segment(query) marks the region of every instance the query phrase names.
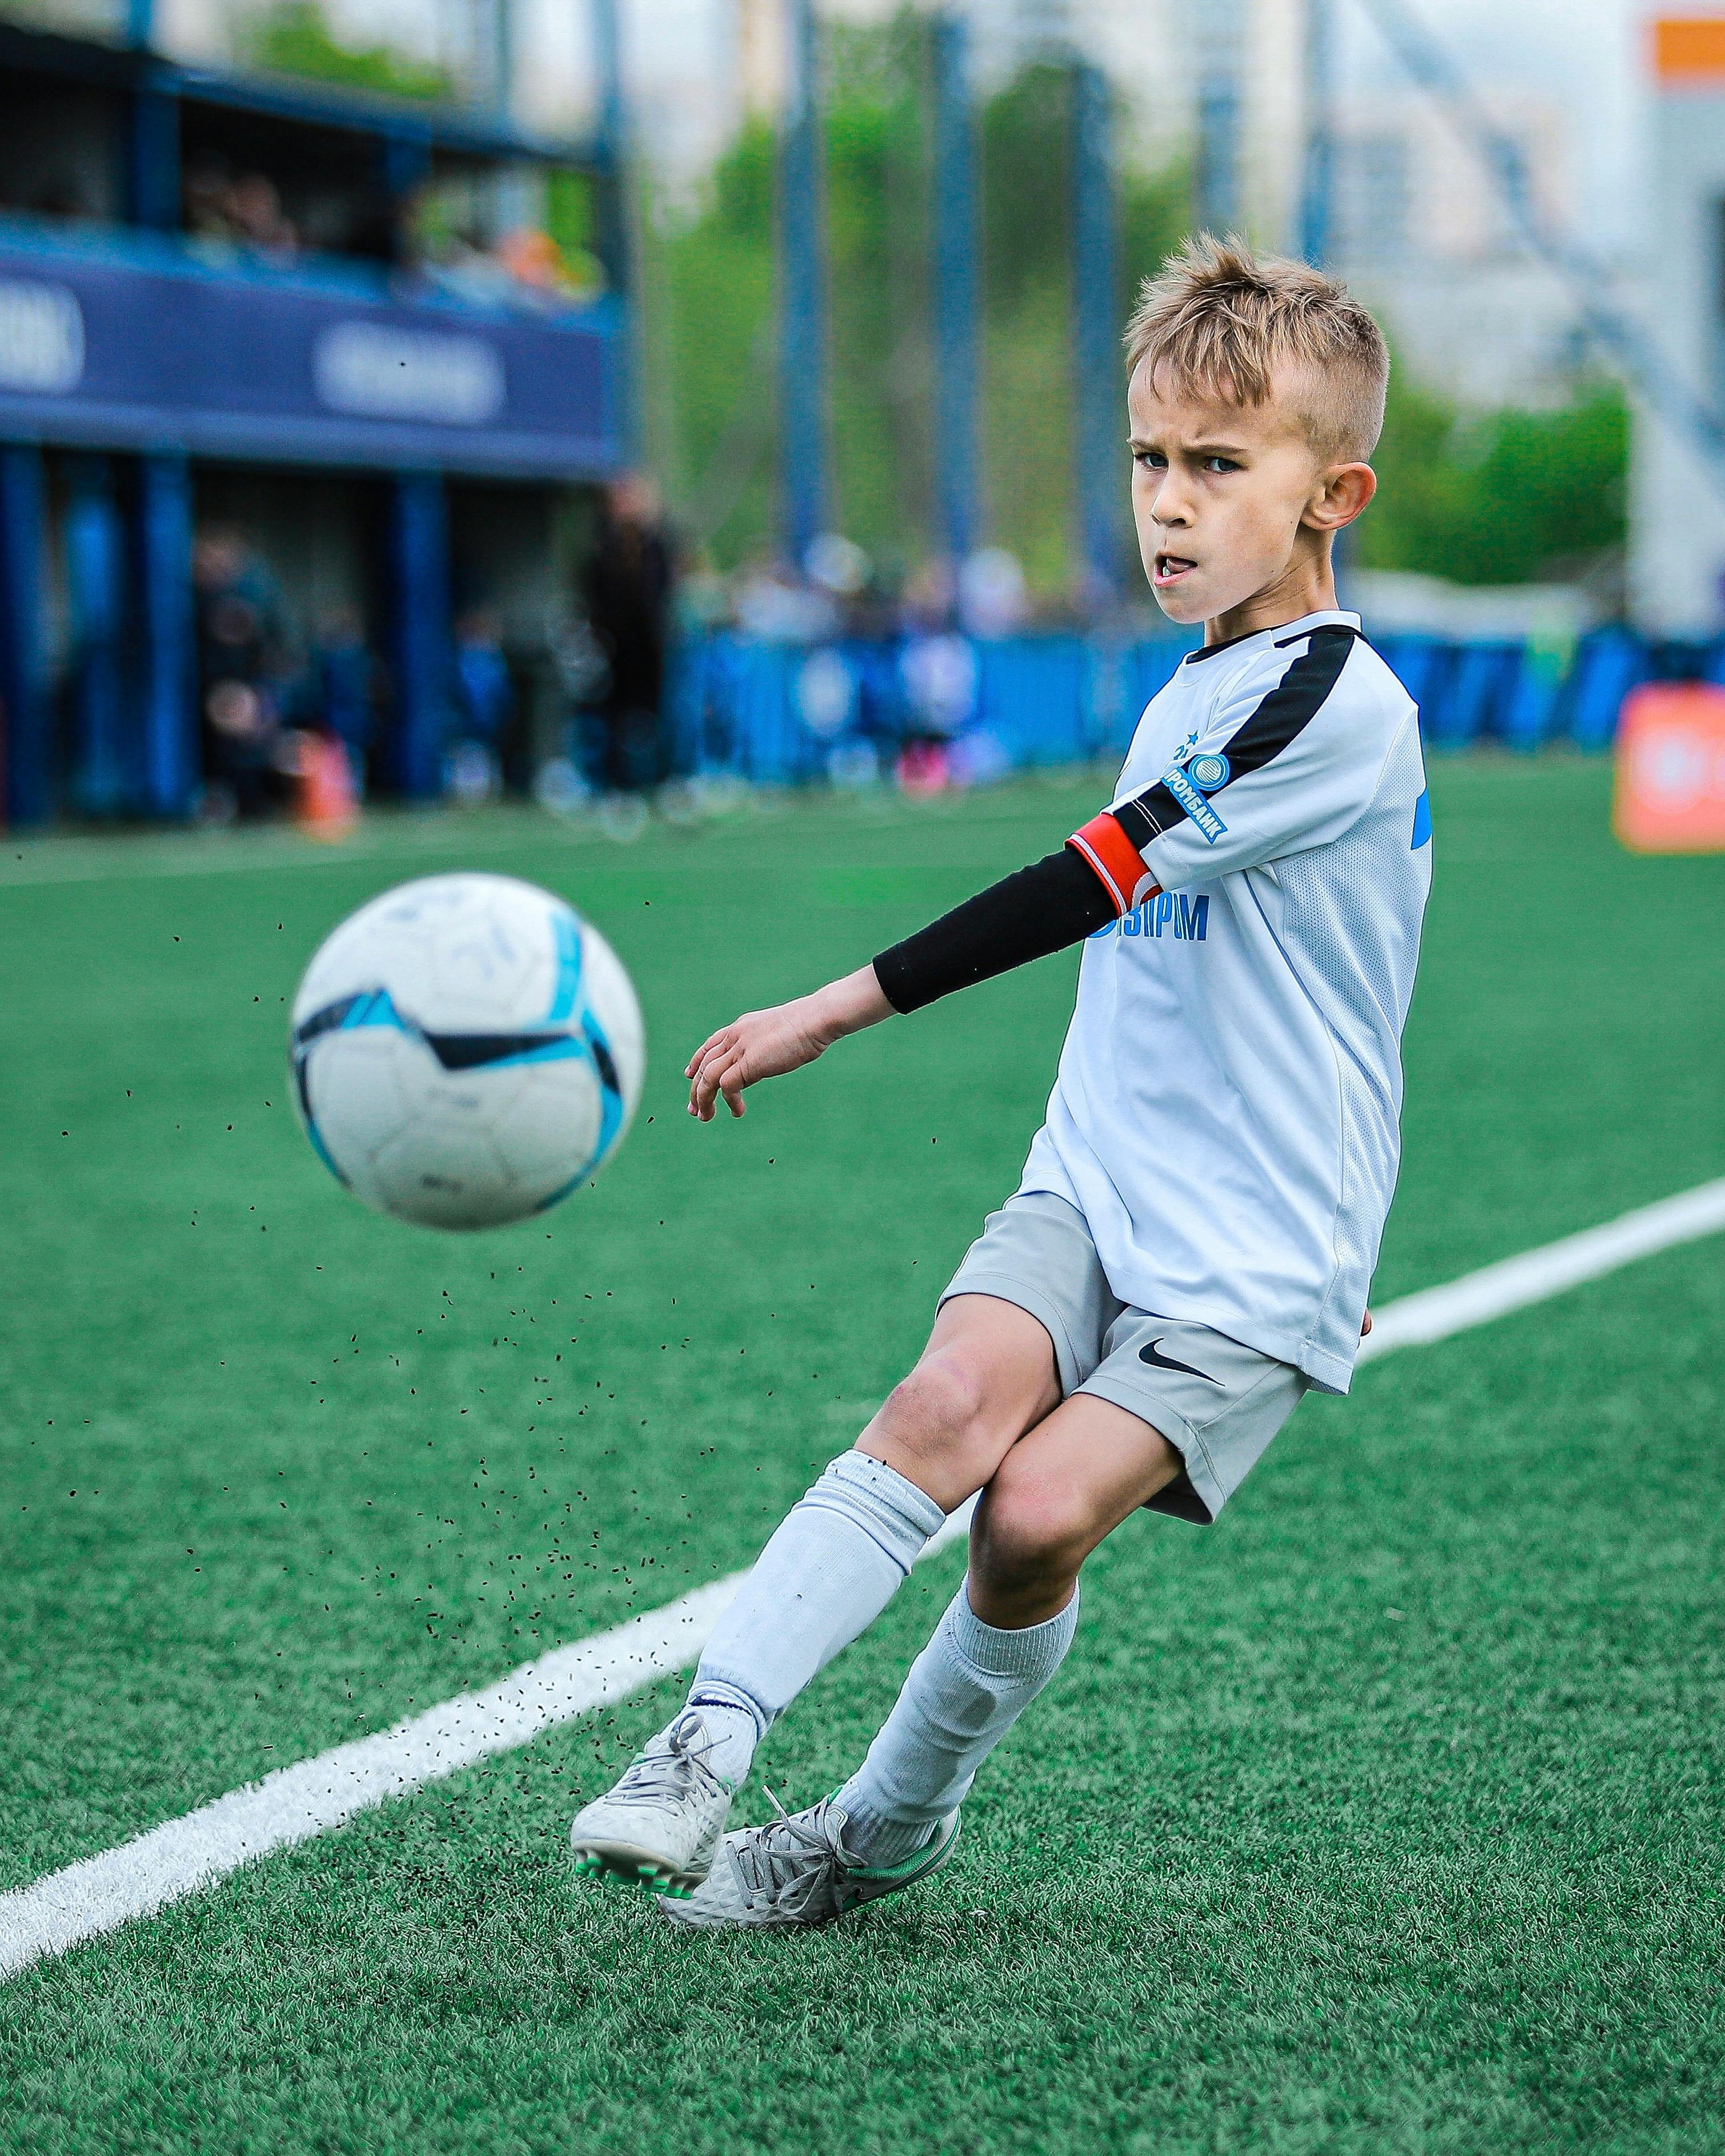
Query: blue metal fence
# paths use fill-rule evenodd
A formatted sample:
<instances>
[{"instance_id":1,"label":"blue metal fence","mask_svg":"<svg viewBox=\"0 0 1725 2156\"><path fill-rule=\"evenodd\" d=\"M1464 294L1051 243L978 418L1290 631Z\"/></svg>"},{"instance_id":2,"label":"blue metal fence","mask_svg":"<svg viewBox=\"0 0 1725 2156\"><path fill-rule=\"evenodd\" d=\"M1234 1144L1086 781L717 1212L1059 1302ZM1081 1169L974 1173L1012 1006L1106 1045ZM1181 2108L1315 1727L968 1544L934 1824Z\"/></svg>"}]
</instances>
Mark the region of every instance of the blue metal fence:
<instances>
[{"instance_id":1,"label":"blue metal fence","mask_svg":"<svg viewBox=\"0 0 1725 2156\"><path fill-rule=\"evenodd\" d=\"M687 640L674 669L668 715L672 767L680 773L730 774L756 786L855 782L890 773L906 750L943 746L951 775L974 779L1122 757L1143 706L1168 680L1190 644L1166 636L1122 642L1051 634L1000 639L857 639L798 647L722 632ZM110 459L90 454L69 465L64 554L70 630L56 757L45 726L19 723L28 711L49 711L39 644L39 560L27 540L39 516L41 462L33 451L0 451L0 715L11 819L42 822L59 806L76 816L185 815L198 798L197 737L185 659L189 512L182 463L156 459L140 511L156 542L122 605L128 530ZM1528 753L1555 742L1594 752L1610 747L1625 696L1643 681L1676 678L1725 682L1725 644L1652 644L1620 626L1606 626L1563 651L1532 643L1389 636L1377 644L1419 705L1427 745L1439 753L1486 744ZM436 795L448 724L444 506L435 477L407 474L395 485L388 536L398 637L389 655L397 689L380 767L387 791L410 799ZM139 694L121 693L121 650L129 635L145 647Z\"/></svg>"},{"instance_id":2,"label":"blue metal fence","mask_svg":"<svg viewBox=\"0 0 1725 2156\"><path fill-rule=\"evenodd\" d=\"M798 784L857 770L860 748L886 763L906 741L937 732L971 749L973 767L994 771L1055 766L1122 754L1143 706L1168 679L1190 644L1166 636L1116 643L1056 634L978 642L967 647L973 678L964 708L937 726L918 710L905 644L846 640L812 649L760 643L729 633L694 639L683 651L671 701L676 764L684 771L727 772L753 783ZM1467 641L1400 634L1373 640L1419 705L1426 743L1439 752L1489 744L1527 753L1558 741L1589 752L1609 747L1625 696L1646 680L1688 678L1725 682L1725 643L1658 644L1615 624L1593 631L1567 649L1512 639Z\"/></svg>"}]
</instances>

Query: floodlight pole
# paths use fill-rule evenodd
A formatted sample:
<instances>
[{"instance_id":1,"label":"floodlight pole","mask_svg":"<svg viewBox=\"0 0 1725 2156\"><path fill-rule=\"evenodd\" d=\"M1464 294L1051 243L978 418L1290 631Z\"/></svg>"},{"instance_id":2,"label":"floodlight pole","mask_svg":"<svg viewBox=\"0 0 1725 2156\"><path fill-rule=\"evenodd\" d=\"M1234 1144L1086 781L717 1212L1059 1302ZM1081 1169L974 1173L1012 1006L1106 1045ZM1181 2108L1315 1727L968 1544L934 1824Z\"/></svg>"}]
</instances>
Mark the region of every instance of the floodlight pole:
<instances>
[{"instance_id":1,"label":"floodlight pole","mask_svg":"<svg viewBox=\"0 0 1725 2156\"><path fill-rule=\"evenodd\" d=\"M596 91L593 151L598 180L594 202L593 243L612 292L624 305L619 374L619 434L625 463L634 463L642 456L645 376L640 234L637 218L629 118L625 89L620 0L587 0Z\"/></svg>"},{"instance_id":2,"label":"floodlight pole","mask_svg":"<svg viewBox=\"0 0 1725 2156\"><path fill-rule=\"evenodd\" d=\"M793 565L803 566L814 542L830 527L830 491L827 434L828 340L824 259L825 188L818 27L812 0L787 0L790 65L787 105L779 139L777 188L780 538L783 552Z\"/></svg>"},{"instance_id":3,"label":"floodlight pole","mask_svg":"<svg viewBox=\"0 0 1725 2156\"><path fill-rule=\"evenodd\" d=\"M1299 243L1299 254L1313 266L1322 268L1327 263L1333 246L1335 21L1333 0L1306 0L1303 60L1304 89L1304 139Z\"/></svg>"},{"instance_id":4,"label":"floodlight pole","mask_svg":"<svg viewBox=\"0 0 1725 2156\"><path fill-rule=\"evenodd\" d=\"M955 564L962 563L977 545L978 527L977 153L969 82L968 22L957 12L942 12L932 27L935 117L934 226L937 448L939 529L944 550Z\"/></svg>"},{"instance_id":5,"label":"floodlight pole","mask_svg":"<svg viewBox=\"0 0 1725 2156\"><path fill-rule=\"evenodd\" d=\"M596 134L598 145L613 161L620 157L624 142L626 121L623 70L621 29L619 0L588 0L597 98Z\"/></svg>"},{"instance_id":6,"label":"floodlight pole","mask_svg":"<svg viewBox=\"0 0 1725 2156\"><path fill-rule=\"evenodd\" d=\"M1240 68L1241 51L1240 0L1208 0L1198 39L1197 131L1194 206L1197 227L1220 237L1238 228L1241 215L1240 176Z\"/></svg>"},{"instance_id":7,"label":"floodlight pole","mask_svg":"<svg viewBox=\"0 0 1725 2156\"><path fill-rule=\"evenodd\" d=\"M1107 77L1094 62L1081 59L1072 70L1071 205L1073 248L1074 476L1079 542L1087 600L1103 604L1115 593L1119 567L1120 500L1123 474L1123 384L1118 313L1119 236L1111 141L1112 101Z\"/></svg>"},{"instance_id":8,"label":"floodlight pole","mask_svg":"<svg viewBox=\"0 0 1725 2156\"><path fill-rule=\"evenodd\" d=\"M508 125L512 116L516 54L512 0L489 0L486 69L489 77L490 102L498 119Z\"/></svg>"}]
</instances>

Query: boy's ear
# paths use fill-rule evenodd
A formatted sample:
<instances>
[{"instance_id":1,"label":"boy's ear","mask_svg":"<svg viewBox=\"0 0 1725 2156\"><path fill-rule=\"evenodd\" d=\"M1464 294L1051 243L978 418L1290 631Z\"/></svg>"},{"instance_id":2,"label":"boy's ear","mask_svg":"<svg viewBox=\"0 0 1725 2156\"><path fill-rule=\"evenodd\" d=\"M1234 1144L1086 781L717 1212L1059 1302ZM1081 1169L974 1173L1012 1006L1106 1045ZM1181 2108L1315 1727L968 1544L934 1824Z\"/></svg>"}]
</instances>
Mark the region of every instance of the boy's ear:
<instances>
[{"instance_id":1,"label":"boy's ear","mask_svg":"<svg viewBox=\"0 0 1725 2156\"><path fill-rule=\"evenodd\" d=\"M1361 461L1327 468L1320 476L1302 520L1307 526L1325 531L1337 531L1357 519L1368 506L1377 490L1377 476L1369 464Z\"/></svg>"}]
</instances>

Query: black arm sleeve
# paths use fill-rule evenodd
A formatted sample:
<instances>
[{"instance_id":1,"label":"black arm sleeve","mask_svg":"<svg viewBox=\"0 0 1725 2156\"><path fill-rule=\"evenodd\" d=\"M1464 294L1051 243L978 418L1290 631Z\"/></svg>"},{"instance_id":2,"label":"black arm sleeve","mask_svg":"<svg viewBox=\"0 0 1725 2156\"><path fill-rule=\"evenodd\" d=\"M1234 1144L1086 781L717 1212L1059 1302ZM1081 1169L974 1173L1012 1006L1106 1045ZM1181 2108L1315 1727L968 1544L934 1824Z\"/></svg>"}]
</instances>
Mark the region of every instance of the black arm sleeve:
<instances>
[{"instance_id":1,"label":"black arm sleeve","mask_svg":"<svg viewBox=\"0 0 1725 2156\"><path fill-rule=\"evenodd\" d=\"M907 1014L957 990L1077 943L1117 916L1111 895L1082 856L1069 846L1006 878L875 958L873 966L883 993L896 1011Z\"/></svg>"}]
</instances>

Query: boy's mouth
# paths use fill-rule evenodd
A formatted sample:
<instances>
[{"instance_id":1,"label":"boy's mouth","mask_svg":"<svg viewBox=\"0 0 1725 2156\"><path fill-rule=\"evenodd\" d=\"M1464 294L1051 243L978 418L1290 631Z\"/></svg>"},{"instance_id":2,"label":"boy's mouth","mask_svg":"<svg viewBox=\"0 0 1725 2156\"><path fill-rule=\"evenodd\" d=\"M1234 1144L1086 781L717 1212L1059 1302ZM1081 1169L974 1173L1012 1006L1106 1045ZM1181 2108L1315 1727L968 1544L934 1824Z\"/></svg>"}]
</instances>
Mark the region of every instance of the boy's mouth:
<instances>
[{"instance_id":1,"label":"boy's mouth","mask_svg":"<svg viewBox=\"0 0 1725 2156\"><path fill-rule=\"evenodd\" d=\"M1154 558L1154 586L1159 589L1169 587L1195 569L1197 564L1191 559L1165 552L1158 552Z\"/></svg>"}]
</instances>

